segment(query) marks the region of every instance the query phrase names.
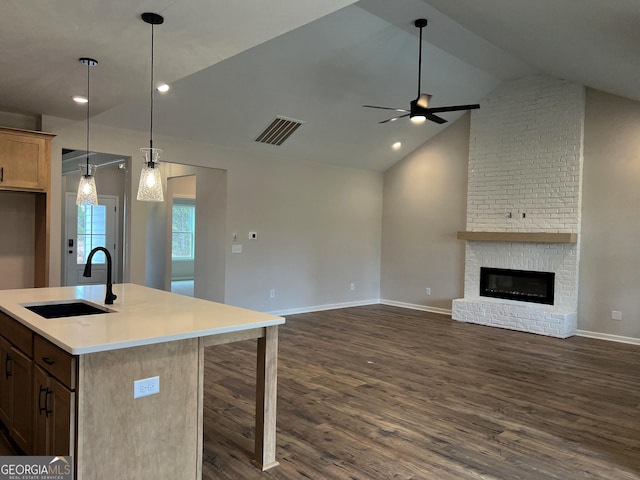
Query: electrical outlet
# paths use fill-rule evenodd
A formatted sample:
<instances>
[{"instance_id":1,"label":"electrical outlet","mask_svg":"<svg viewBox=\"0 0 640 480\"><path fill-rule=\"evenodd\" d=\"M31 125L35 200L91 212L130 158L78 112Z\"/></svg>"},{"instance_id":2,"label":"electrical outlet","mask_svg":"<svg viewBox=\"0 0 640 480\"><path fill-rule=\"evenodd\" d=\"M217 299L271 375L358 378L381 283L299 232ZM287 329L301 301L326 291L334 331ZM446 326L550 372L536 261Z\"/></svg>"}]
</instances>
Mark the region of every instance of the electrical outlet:
<instances>
[{"instance_id":1,"label":"electrical outlet","mask_svg":"<svg viewBox=\"0 0 640 480\"><path fill-rule=\"evenodd\" d=\"M249 239L255 240L256 238L257 240L257 232L249 232Z\"/></svg>"},{"instance_id":2,"label":"electrical outlet","mask_svg":"<svg viewBox=\"0 0 640 480\"><path fill-rule=\"evenodd\" d=\"M159 376L158 376L148 378L134 381L134 399L152 395L160 393L160 387Z\"/></svg>"},{"instance_id":3,"label":"electrical outlet","mask_svg":"<svg viewBox=\"0 0 640 480\"><path fill-rule=\"evenodd\" d=\"M431 288L426 288L425 292L427 296L430 296L431 294Z\"/></svg>"},{"instance_id":4,"label":"electrical outlet","mask_svg":"<svg viewBox=\"0 0 640 480\"><path fill-rule=\"evenodd\" d=\"M620 311L615 311L615 310L611 312L611 319L614 320L618 321L622 320L622 312Z\"/></svg>"},{"instance_id":5,"label":"electrical outlet","mask_svg":"<svg viewBox=\"0 0 640 480\"><path fill-rule=\"evenodd\" d=\"M275 289L271 289L269 293L269 298L275 298L276 294L275 293Z\"/></svg>"},{"instance_id":6,"label":"electrical outlet","mask_svg":"<svg viewBox=\"0 0 640 480\"><path fill-rule=\"evenodd\" d=\"M351 291L355 291L355 283L351 283L350 285L350 289Z\"/></svg>"}]
</instances>

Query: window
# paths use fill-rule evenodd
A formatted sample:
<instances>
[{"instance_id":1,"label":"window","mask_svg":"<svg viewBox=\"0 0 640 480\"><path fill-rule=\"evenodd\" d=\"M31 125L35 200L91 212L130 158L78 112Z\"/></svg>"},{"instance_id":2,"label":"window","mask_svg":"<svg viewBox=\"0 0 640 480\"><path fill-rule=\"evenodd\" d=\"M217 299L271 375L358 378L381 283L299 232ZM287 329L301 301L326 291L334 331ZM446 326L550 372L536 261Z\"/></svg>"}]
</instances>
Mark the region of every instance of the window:
<instances>
[{"instance_id":1,"label":"window","mask_svg":"<svg viewBox=\"0 0 640 480\"><path fill-rule=\"evenodd\" d=\"M106 205L93 206L87 205L78 205L77 235L77 265L85 264L88 256L92 249L99 246L106 247ZM105 257L103 252L96 252L92 261L95 264L105 264Z\"/></svg>"},{"instance_id":2,"label":"window","mask_svg":"<svg viewBox=\"0 0 640 480\"><path fill-rule=\"evenodd\" d=\"M181 199L175 198L172 213L172 260L194 260L195 246L195 208L194 201L189 199Z\"/></svg>"}]
</instances>

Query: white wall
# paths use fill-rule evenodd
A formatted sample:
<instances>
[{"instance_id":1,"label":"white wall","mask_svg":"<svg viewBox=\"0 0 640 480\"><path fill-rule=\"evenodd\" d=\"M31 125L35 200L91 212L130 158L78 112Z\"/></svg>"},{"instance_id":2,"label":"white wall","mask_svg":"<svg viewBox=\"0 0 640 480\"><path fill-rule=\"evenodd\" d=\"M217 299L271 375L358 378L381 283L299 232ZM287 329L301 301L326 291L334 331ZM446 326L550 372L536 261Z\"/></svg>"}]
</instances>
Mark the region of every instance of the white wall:
<instances>
[{"instance_id":1,"label":"white wall","mask_svg":"<svg viewBox=\"0 0 640 480\"><path fill-rule=\"evenodd\" d=\"M382 174L375 172L286 160L271 153L275 147L262 146L241 151L220 148L179 139L157 137L153 145L162 148L164 161L210 167L227 171L226 222L225 302L264 311L280 311L332 304L375 300L379 297L382 190ZM92 150L109 152L133 157L131 191L136 187L142 165L138 149L149 144L146 133L103 127L94 121L91 133ZM152 206L133 200L130 206L128 220L128 270L124 278L139 284L145 284L146 212ZM52 171L60 171L61 147L82 149L86 141L84 124L51 117L43 117L43 129L59 135L53 140ZM59 283L60 245L60 210L52 212L52 256L51 285ZM243 254L231 254L232 233L237 233L243 244ZM52 196L60 195L60 178L52 180ZM251 242L247 238L250 231L258 231L258 239ZM276 290L276 298L269 298L270 289ZM356 283L356 291L350 291L350 283ZM54 211L60 202L53 201Z\"/></svg>"},{"instance_id":2,"label":"white wall","mask_svg":"<svg viewBox=\"0 0 640 480\"><path fill-rule=\"evenodd\" d=\"M390 301L450 310L452 299L461 296L464 272L464 242L456 240L456 232L464 229L466 214L467 170L469 147L469 113L461 118L389 169L384 173L384 206L383 213L381 298ZM426 296L426 288L431 288L431 296Z\"/></svg>"},{"instance_id":3,"label":"white wall","mask_svg":"<svg viewBox=\"0 0 640 480\"><path fill-rule=\"evenodd\" d=\"M640 236L640 223L638 209L640 202L640 103L587 88L585 130L582 233L582 244L579 291L579 329L640 339L640 256L638 247ZM611 320L611 310L622 311L622 321Z\"/></svg>"}]
</instances>

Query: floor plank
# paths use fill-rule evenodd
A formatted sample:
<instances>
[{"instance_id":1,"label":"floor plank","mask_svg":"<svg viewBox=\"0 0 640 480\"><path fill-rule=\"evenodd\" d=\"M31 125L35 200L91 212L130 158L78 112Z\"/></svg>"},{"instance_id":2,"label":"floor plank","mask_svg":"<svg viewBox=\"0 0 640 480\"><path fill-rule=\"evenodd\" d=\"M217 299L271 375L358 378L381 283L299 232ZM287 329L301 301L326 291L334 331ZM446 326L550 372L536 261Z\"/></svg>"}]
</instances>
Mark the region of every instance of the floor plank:
<instances>
[{"instance_id":1,"label":"floor plank","mask_svg":"<svg viewBox=\"0 0 640 480\"><path fill-rule=\"evenodd\" d=\"M457 479L640 479L640 347L578 337L565 340L456 322L444 316L380 305L291 316L281 329L278 398L278 467L263 474L249 464L253 433L255 341L209 348L206 353L204 478L209 479Z\"/></svg>"}]
</instances>

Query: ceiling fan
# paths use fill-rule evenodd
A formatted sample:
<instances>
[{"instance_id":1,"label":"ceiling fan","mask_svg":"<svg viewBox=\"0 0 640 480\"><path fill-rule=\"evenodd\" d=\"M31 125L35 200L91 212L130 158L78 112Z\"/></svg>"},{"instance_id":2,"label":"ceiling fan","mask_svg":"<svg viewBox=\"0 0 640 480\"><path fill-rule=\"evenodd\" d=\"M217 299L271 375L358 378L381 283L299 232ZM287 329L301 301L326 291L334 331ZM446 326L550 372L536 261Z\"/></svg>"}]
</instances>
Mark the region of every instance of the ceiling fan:
<instances>
[{"instance_id":1,"label":"ceiling fan","mask_svg":"<svg viewBox=\"0 0 640 480\"><path fill-rule=\"evenodd\" d=\"M422 32L424 27L427 26L427 19L421 18L414 21L414 25L420 29L419 51L418 74L418 95L416 99L411 101L409 110L398 108L385 107L369 105L364 105L362 107L396 111L402 113L396 116L379 122L380 124L394 121L408 116L413 123L420 124L428 120L441 124L446 123L447 120L434 114L445 112L468 110L481 108L479 104L462 105L439 107L432 108L428 107L431 95L421 93L422 44Z\"/></svg>"}]
</instances>

